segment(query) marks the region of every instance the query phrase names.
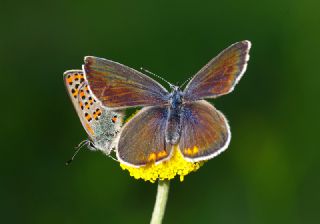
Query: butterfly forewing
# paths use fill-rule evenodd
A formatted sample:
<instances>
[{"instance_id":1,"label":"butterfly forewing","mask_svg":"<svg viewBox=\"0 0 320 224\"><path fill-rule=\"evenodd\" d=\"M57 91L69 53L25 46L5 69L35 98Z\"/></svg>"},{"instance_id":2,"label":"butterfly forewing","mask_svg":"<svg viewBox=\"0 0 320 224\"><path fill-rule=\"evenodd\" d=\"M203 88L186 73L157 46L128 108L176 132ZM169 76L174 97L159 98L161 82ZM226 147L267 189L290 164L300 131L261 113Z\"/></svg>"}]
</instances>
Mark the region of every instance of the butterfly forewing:
<instances>
[{"instance_id":1,"label":"butterfly forewing","mask_svg":"<svg viewBox=\"0 0 320 224\"><path fill-rule=\"evenodd\" d=\"M186 87L184 92L185 94L184 98L187 102L208 98L214 98L231 92L245 71L246 70L247 62L249 59L249 51L252 44L248 41L244 41L233 44L229 47L223 51L216 57L214 58L196 74Z\"/></svg>"},{"instance_id":2,"label":"butterfly forewing","mask_svg":"<svg viewBox=\"0 0 320 224\"><path fill-rule=\"evenodd\" d=\"M231 135L230 134L230 130L227 121L224 116L209 103L207 101L201 100L202 101L193 102L185 104L182 113L182 128L179 146L181 152L186 159L190 161L198 161L212 158L220 153L226 149L229 143Z\"/></svg>"},{"instance_id":3,"label":"butterfly forewing","mask_svg":"<svg viewBox=\"0 0 320 224\"><path fill-rule=\"evenodd\" d=\"M101 150L108 154L110 152L114 139L115 141L116 136L120 129L122 122L122 114L114 111L110 111L100 105L100 104L94 97L88 86L83 73L82 70L69 70L64 73L64 79L67 90L76 111L86 132L96 148Z\"/></svg>"},{"instance_id":4,"label":"butterfly forewing","mask_svg":"<svg viewBox=\"0 0 320 224\"><path fill-rule=\"evenodd\" d=\"M162 161L170 157L172 149L170 145L165 141L165 133L166 123L168 112L166 107L156 107L147 107L138 112L134 117L125 124L121 132L120 137L118 144L117 151L117 156L120 161L131 166L140 166L145 165L149 163Z\"/></svg>"},{"instance_id":5,"label":"butterfly forewing","mask_svg":"<svg viewBox=\"0 0 320 224\"><path fill-rule=\"evenodd\" d=\"M163 105L168 102L168 93L166 89L154 80L140 72L118 63L108 60L91 56L87 56L85 59L84 70L91 89L97 98L101 101L103 105L112 108L124 108L138 106Z\"/></svg>"}]
</instances>

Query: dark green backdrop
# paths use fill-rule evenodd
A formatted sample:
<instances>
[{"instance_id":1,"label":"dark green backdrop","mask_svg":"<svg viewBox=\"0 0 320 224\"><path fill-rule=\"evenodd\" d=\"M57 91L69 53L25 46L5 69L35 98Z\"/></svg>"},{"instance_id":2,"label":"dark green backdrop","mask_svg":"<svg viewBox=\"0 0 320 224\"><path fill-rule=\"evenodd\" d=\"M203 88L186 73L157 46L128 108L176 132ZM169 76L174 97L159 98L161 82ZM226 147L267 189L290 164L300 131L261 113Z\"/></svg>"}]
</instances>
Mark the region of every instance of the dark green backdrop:
<instances>
[{"instance_id":1,"label":"dark green backdrop","mask_svg":"<svg viewBox=\"0 0 320 224\"><path fill-rule=\"evenodd\" d=\"M71 166L67 167L63 164L73 154L73 147L86 137L64 88L62 74L66 69L80 68L85 55L94 55L114 60L134 68L145 67L174 83L186 80L224 48L235 42L246 39L252 41L251 57L247 72L233 93L212 101L229 119L233 135L229 149L223 154L209 162L196 173L187 176L184 182L173 181L164 222L169 223L315 223L319 221L320 184L319 175L320 168L319 127L319 81L320 2L315 0L297 1L288 0L250 1L91 1L11 1L1 0L0 18L1 132L1 143L0 223L149 223L156 192L156 185L133 179L114 162L101 154L83 150Z\"/></svg>"}]
</instances>

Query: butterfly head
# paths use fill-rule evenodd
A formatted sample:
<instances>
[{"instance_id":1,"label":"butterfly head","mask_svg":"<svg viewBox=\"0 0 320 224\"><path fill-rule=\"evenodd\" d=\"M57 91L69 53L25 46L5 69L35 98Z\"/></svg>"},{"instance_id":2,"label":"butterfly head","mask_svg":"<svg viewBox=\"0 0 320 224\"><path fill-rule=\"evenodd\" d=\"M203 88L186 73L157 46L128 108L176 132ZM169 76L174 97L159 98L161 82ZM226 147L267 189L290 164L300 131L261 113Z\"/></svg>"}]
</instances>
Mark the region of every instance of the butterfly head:
<instances>
[{"instance_id":1,"label":"butterfly head","mask_svg":"<svg viewBox=\"0 0 320 224\"><path fill-rule=\"evenodd\" d=\"M176 108L180 107L180 106L182 103L183 93L180 88L181 87L172 85L171 88L172 90L170 100L171 100L171 104L170 102L172 108Z\"/></svg>"},{"instance_id":2,"label":"butterfly head","mask_svg":"<svg viewBox=\"0 0 320 224\"><path fill-rule=\"evenodd\" d=\"M175 85L172 85L171 83L170 87L172 92L176 92L181 91L180 87Z\"/></svg>"}]
</instances>

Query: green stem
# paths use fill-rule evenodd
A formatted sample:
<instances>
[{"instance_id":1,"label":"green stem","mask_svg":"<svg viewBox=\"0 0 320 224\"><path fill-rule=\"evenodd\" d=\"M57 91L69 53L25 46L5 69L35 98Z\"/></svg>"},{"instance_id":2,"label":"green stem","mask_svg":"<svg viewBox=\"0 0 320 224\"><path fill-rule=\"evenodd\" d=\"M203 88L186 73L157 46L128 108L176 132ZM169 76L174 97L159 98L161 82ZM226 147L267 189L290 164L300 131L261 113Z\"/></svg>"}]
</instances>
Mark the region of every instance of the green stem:
<instances>
[{"instance_id":1,"label":"green stem","mask_svg":"<svg viewBox=\"0 0 320 224\"><path fill-rule=\"evenodd\" d=\"M168 194L169 190L170 182L166 180L161 181L160 179L158 182L158 186L156 200L154 207L150 224L161 224L164 216Z\"/></svg>"}]
</instances>

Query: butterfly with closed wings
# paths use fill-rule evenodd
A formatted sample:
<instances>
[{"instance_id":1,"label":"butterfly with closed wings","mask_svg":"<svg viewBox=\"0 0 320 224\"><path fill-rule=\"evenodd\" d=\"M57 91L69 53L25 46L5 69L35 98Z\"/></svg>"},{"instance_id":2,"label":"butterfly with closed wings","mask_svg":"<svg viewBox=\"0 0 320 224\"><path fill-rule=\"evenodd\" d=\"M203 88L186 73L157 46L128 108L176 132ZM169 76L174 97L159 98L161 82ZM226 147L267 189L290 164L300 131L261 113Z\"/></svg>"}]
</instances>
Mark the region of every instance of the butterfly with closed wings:
<instances>
[{"instance_id":1,"label":"butterfly with closed wings","mask_svg":"<svg viewBox=\"0 0 320 224\"><path fill-rule=\"evenodd\" d=\"M111 111L101 105L101 103L95 98L90 89L85 78L82 70L70 70L65 72L63 77L66 88L73 105L78 115L83 126L89 137L89 140L85 140L84 142L91 151L99 150L103 152L108 156L114 147L122 124L122 113L115 111ZM71 163L74 157L66 163ZM79 150L81 146L81 142L79 148Z\"/></svg>"}]
</instances>

